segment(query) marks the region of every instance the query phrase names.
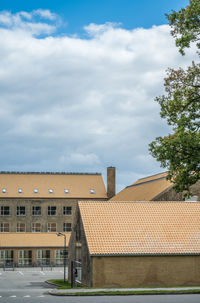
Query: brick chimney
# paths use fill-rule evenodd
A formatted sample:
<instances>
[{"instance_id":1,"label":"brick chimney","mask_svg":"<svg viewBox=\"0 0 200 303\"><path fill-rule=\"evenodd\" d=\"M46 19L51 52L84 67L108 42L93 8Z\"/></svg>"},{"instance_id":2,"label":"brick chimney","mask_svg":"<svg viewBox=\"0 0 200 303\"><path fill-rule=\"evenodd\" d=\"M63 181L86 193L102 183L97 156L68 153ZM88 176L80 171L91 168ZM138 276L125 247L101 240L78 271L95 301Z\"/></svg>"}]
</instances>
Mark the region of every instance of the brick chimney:
<instances>
[{"instance_id":1,"label":"brick chimney","mask_svg":"<svg viewBox=\"0 0 200 303\"><path fill-rule=\"evenodd\" d=\"M116 171L115 167L107 167L107 193L108 199L112 198L115 194L115 171Z\"/></svg>"}]
</instances>

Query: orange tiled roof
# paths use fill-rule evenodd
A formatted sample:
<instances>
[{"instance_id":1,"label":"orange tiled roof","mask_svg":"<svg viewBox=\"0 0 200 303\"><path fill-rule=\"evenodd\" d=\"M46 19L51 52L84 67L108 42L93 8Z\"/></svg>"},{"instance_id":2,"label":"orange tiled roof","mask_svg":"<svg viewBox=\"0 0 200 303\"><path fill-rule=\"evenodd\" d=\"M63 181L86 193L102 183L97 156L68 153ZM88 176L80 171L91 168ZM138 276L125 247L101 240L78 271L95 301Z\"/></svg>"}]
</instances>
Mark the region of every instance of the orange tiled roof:
<instances>
[{"instance_id":1,"label":"orange tiled roof","mask_svg":"<svg viewBox=\"0 0 200 303\"><path fill-rule=\"evenodd\" d=\"M0 197L5 198L61 198L102 198L106 200L107 196L104 183L101 174L89 174L67 173L0 173ZM92 195L89 191L93 188L94 192ZM34 189L38 189L38 193L34 193ZM53 189L53 193L49 193L49 189ZM22 193L17 192L20 189L22 189ZM68 193L63 192L67 188ZM4 188L7 192L2 192Z\"/></svg>"},{"instance_id":2,"label":"orange tiled roof","mask_svg":"<svg viewBox=\"0 0 200 303\"><path fill-rule=\"evenodd\" d=\"M64 243L64 237L62 236L57 236L56 233L1 233L0 236L0 249L2 248L27 247L63 247ZM71 233L64 233L66 236L66 245L68 246L69 241Z\"/></svg>"},{"instance_id":3,"label":"orange tiled roof","mask_svg":"<svg viewBox=\"0 0 200 303\"><path fill-rule=\"evenodd\" d=\"M172 186L171 182L166 180L167 171L166 173L163 173L148 177L137 180L136 182L129 186L128 186L113 197L108 201L147 201L151 200L156 196L168 188Z\"/></svg>"},{"instance_id":4,"label":"orange tiled roof","mask_svg":"<svg viewBox=\"0 0 200 303\"><path fill-rule=\"evenodd\" d=\"M89 251L91 255L122 255L165 254L200 254L200 202L148 202L98 202L79 202L79 207L87 240Z\"/></svg>"}]
</instances>

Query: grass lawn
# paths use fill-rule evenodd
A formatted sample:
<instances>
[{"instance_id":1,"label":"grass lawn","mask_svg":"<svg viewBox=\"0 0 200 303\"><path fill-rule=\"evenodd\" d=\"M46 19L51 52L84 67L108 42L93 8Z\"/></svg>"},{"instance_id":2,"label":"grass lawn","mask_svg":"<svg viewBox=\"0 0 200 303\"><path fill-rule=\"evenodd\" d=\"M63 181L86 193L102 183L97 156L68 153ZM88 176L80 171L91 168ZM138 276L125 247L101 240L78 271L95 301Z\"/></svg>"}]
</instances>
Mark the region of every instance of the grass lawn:
<instances>
[{"instance_id":1,"label":"grass lawn","mask_svg":"<svg viewBox=\"0 0 200 303\"><path fill-rule=\"evenodd\" d=\"M134 290L128 290L124 291L116 290L101 291L95 290L91 292L83 291L85 292L72 293L74 292L66 293L62 293L56 295L65 296L65 295L72 296L74 295L79 296L86 296L105 295L128 295L157 294L176 294L174 293L181 294L188 294L192 293L195 294L200 294L200 289L194 289L186 290L185 291L184 286L182 290L171 290L166 288L165 290L158 290L154 289L150 290ZM71 289L71 285L66 279L66 283L65 284L63 279L52 279L47 281L47 282L55 285L58 286L57 289ZM86 287L78 286L74 287L76 288L83 289L87 289Z\"/></svg>"},{"instance_id":2,"label":"grass lawn","mask_svg":"<svg viewBox=\"0 0 200 303\"><path fill-rule=\"evenodd\" d=\"M55 285L59 287L56 289L67 289L71 288L71 284L67 281L69 280L66 280L65 284L63 279L50 279L52 280L47 280L47 282ZM81 286L77 286L74 288L82 288Z\"/></svg>"}]
</instances>

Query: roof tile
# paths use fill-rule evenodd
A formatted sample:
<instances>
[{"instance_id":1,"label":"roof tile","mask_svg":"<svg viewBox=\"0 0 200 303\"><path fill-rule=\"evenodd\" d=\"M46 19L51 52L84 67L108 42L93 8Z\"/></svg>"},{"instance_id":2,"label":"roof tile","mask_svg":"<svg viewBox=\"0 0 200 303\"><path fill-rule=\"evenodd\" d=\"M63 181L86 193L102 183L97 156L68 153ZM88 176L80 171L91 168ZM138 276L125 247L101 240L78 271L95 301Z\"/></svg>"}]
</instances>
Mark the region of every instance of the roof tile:
<instances>
[{"instance_id":1,"label":"roof tile","mask_svg":"<svg viewBox=\"0 0 200 303\"><path fill-rule=\"evenodd\" d=\"M148 202L98 202L79 202L80 211L87 239L89 250L91 255L112 254L171 254L200 253L200 202Z\"/></svg>"}]
</instances>

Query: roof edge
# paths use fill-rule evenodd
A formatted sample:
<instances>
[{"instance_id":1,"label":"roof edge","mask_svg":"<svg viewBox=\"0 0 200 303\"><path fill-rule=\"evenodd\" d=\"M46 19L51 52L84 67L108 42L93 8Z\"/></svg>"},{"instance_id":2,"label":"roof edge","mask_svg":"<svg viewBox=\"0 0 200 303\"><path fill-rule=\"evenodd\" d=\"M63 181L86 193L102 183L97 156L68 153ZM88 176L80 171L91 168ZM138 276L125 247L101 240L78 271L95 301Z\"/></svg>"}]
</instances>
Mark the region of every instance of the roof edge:
<instances>
[{"instance_id":1,"label":"roof edge","mask_svg":"<svg viewBox=\"0 0 200 303\"><path fill-rule=\"evenodd\" d=\"M29 175L33 174L34 175L102 175L101 173L83 172L41 172L43 171L39 172L35 171L30 172L32 171L27 172L13 171L0 171L0 174L16 174Z\"/></svg>"},{"instance_id":2,"label":"roof edge","mask_svg":"<svg viewBox=\"0 0 200 303\"><path fill-rule=\"evenodd\" d=\"M165 177L161 177L156 179L146 181L139 183L133 184L126 187L124 188L127 188L139 186L141 185L150 183L165 179L166 179L166 176L163 176Z\"/></svg>"},{"instance_id":3,"label":"roof edge","mask_svg":"<svg viewBox=\"0 0 200 303\"><path fill-rule=\"evenodd\" d=\"M125 254L120 253L102 254L90 254L91 257L98 257L111 256L115 257L116 255L116 257L121 256L169 256L184 255L182 256L191 255L200 255L200 251L199 253L145 253L139 254L141 253L136 254L124 253Z\"/></svg>"},{"instance_id":4,"label":"roof edge","mask_svg":"<svg viewBox=\"0 0 200 303\"><path fill-rule=\"evenodd\" d=\"M141 180L152 177L164 174L164 173L168 173L168 171L163 171L165 172L162 172L151 175L141 178L140 177L137 181Z\"/></svg>"}]
</instances>

